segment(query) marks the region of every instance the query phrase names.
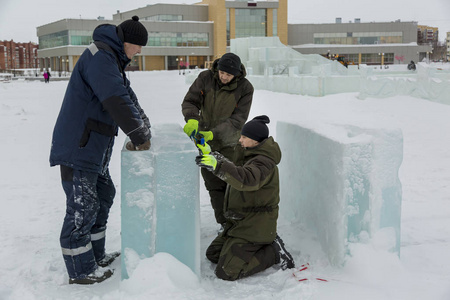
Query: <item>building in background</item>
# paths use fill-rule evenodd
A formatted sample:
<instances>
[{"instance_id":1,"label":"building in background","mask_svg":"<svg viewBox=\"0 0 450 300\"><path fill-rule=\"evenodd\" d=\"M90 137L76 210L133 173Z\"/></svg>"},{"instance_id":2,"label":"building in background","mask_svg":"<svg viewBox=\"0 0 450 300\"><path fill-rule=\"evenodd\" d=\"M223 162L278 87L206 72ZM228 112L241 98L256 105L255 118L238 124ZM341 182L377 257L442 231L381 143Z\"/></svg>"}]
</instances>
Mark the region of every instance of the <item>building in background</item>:
<instances>
[{"instance_id":1,"label":"building in background","mask_svg":"<svg viewBox=\"0 0 450 300\"><path fill-rule=\"evenodd\" d=\"M450 32L447 32L446 37L446 61L449 62L450 60Z\"/></svg>"},{"instance_id":2,"label":"building in background","mask_svg":"<svg viewBox=\"0 0 450 300\"><path fill-rule=\"evenodd\" d=\"M39 68L38 51L39 46L37 44L29 42L27 43L17 43L12 40L10 41L0 41L0 71L5 72L11 72L15 74L17 70L22 69L35 69Z\"/></svg>"},{"instance_id":3,"label":"building in background","mask_svg":"<svg viewBox=\"0 0 450 300\"><path fill-rule=\"evenodd\" d=\"M417 36L418 26L416 22L402 22L398 20L394 22L379 22L362 23L360 19L355 19L354 22L342 23L342 18L336 18L336 22L328 24L288 24L288 44L294 49L304 54L320 54L327 57L337 57L341 60L350 64L385 65L397 63L408 63L412 60L416 62L428 58L432 50L432 45L419 45L417 42Z\"/></svg>"},{"instance_id":4,"label":"building in background","mask_svg":"<svg viewBox=\"0 0 450 300\"><path fill-rule=\"evenodd\" d=\"M278 36L283 43L287 45L287 0L271 1L244 1L204 0L196 4L156 4L124 12L117 11L112 20L107 20L100 18L96 20L76 19L64 19L38 27L37 32L40 48L38 54L42 67L51 69L59 72L71 71L84 50L92 41L92 32L98 25L106 23L117 25L134 15L138 16L148 31L149 35L147 46L143 47L141 55L136 55L128 68L138 70L166 70L205 67L208 62L220 57L229 50L230 39L253 36Z\"/></svg>"},{"instance_id":5,"label":"building in background","mask_svg":"<svg viewBox=\"0 0 450 300\"><path fill-rule=\"evenodd\" d=\"M435 46L438 42L439 32L437 27L433 27L422 25L418 25L417 28L417 43L420 45L427 44Z\"/></svg>"},{"instance_id":6,"label":"building in background","mask_svg":"<svg viewBox=\"0 0 450 300\"><path fill-rule=\"evenodd\" d=\"M445 48L437 42L438 36L437 28L419 25L415 22L376 22L364 23L359 19L344 24L341 18L336 18L336 23L326 24L287 24L288 0L271 1L223 0L204 0L195 4L156 4L124 12L117 11L109 21L100 16L97 20L77 19L64 19L38 27L39 48L38 55L41 67L61 72L71 71L84 50L92 41L93 30L100 24L108 23L117 25L135 15L139 16L149 35L148 43L142 50L141 54L134 57L128 68L132 70L166 70L209 67L209 63L229 51L230 40L236 38L266 36L278 36L282 43L304 54L319 54L331 58L336 58L349 64L387 65L398 63L406 64L412 61L429 61L435 56L442 56L445 60Z\"/></svg>"}]
</instances>

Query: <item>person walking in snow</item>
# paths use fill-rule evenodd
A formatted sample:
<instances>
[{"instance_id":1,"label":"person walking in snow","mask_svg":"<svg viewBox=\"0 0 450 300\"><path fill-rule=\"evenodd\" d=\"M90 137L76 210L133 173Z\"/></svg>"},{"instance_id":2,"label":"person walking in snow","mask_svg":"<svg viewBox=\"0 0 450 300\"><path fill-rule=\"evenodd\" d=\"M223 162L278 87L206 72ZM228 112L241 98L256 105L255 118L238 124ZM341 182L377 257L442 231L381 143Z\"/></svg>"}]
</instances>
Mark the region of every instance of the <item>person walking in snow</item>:
<instances>
[{"instance_id":1,"label":"person walking in snow","mask_svg":"<svg viewBox=\"0 0 450 300\"><path fill-rule=\"evenodd\" d=\"M46 70L43 74L45 84L46 82L47 84L49 80L48 73Z\"/></svg>"},{"instance_id":2,"label":"person walking in snow","mask_svg":"<svg viewBox=\"0 0 450 300\"><path fill-rule=\"evenodd\" d=\"M182 113L187 123L184 127L184 132L192 139L198 139L202 137L209 143L213 151L218 151L228 159L234 161L234 153L239 140L240 132L247 119L251 107L254 89L252 85L246 78L246 70L239 57L232 53L226 53L221 58L214 61L211 69L201 72L198 77L190 87L182 103ZM210 196L211 203L214 210L216 222L223 225L226 221L223 212L223 204L226 186L226 182L202 168L201 173Z\"/></svg>"},{"instance_id":3,"label":"person walking in snow","mask_svg":"<svg viewBox=\"0 0 450 300\"><path fill-rule=\"evenodd\" d=\"M206 251L206 257L212 262L217 264L215 271L216 276L222 279L231 281L246 277L262 271L278 263L283 270L296 267L294 261L290 253L286 249L282 240L277 233L278 204L280 200L279 193L279 182L278 165L281 160L281 151L279 146L269 134L267 124L271 121L266 115L256 117L243 126L239 141L244 150L243 166L238 166L218 152L210 152L210 148L207 144L198 146L204 154L197 157L195 162L203 169L220 178L228 184L224 204L224 214L226 221L224 229L212 242Z\"/></svg>"},{"instance_id":4,"label":"person walking in snow","mask_svg":"<svg viewBox=\"0 0 450 300\"><path fill-rule=\"evenodd\" d=\"M148 36L147 30L139 21L139 17L135 16L117 26L108 24L99 25L93 32L94 42L83 52L72 73L54 129L50 157L50 166L60 165L62 185L67 197L66 206L66 213L60 237L63 256L69 276L69 284L90 284L103 281L112 275L113 271L107 268L121 252L105 254L105 233L109 213L116 191L110 176L108 167L112 152L115 137L119 127L130 139L126 146L127 150L148 150L150 146L150 123L130 85L124 70L134 55L141 52L141 48L146 45Z\"/></svg>"}]
</instances>

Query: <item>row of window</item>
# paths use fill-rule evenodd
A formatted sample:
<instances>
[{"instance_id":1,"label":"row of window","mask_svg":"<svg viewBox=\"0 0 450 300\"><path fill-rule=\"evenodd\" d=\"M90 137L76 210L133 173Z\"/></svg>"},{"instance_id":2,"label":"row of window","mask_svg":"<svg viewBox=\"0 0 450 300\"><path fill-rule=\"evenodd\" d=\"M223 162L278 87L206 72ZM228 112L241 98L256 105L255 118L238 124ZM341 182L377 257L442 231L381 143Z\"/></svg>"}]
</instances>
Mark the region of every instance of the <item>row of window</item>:
<instances>
[{"instance_id":1,"label":"row of window","mask_svg":"<svg viewBox=\"0 0 450 300\"><path fill-rule=\"evenodd\" d=\"M338 37L318 38L314 38L314 44L330 44L353 45L358 45L363 44L368 45L379 44L383 44L402 43L403 41L402 37L390 36L380 36L376 37Z\"/></svg>"},{"instance_id":2,"label":"row of window","mask_svg":"<svg viewBox=\"0 0 450 300\"><path fill-rule=\"evenodd\" d=\"M382 44L403 43L403 32L343 32L340 33L314 33L314 44L340 44L347 45L370 44Z\"/></svg>"},{"instance_id":3,"label":"row of window","mask_svg":"<svg viewBox=\"0 0 450 300\"><path fill-rule=\"evenodd\" d=\"M382 59L384 63L385 64L393 64L394 62L394 53L384 53L383 55L376 53L364 53L366 54L361 54L361 64L369 64L367 65L376 64L381 64ZM354 62L356 64L357 64L359 60L359 54L339 54L339 57L343 57L344 61L350 62Z\"/></svg>"},{"instance_id":4,"label":"row of window","mask_svg":"<svg viewBox=\"0 0 450 300\"><path fill-rule=\"evenodd\" d=\"M149 32L149 38L146 46L178 47L209 47L209 33L185 33L163 32ZM92 41L92 32L88 31L67 30L39 37L39 45L40 49L44 49L69 45L89 45Z\"/></svg>"},{"instance_id":5,"label":"row of window","mask_svg":"<svg viewBox=\"0 0 450 300\"><path fill-rule=\"evenodd\" d=\"M149 36L147 46L152 46L159 47L157 46L166 47L209 47L209 33L185 33L163 32L149 32Z\"/></svg>"},{"instance_id":6,"label":"row of window","mask_svg":"<svg viewBox=\"0 0 450 300\"><path fill-rule=\"evenodd\" d=\"M150 16L142 18L143 20L152 21L181 21L183 20L183 16L182 15L164 14L160 14L162 15L158 15Z\"/></svg>"},{"instance_id":7,"label":"row of window","mask_svg":"<svg viewBox=\"0 0 450 300\"><path fill-rule=\"evenodd\" d=\"M402 37L404 33L400 32L337 32L335 33L314 33L313 37L322 38L345 37L378 37L383 36L390 37L394 36L395 37Z\"/></svg>"}]
</instances>

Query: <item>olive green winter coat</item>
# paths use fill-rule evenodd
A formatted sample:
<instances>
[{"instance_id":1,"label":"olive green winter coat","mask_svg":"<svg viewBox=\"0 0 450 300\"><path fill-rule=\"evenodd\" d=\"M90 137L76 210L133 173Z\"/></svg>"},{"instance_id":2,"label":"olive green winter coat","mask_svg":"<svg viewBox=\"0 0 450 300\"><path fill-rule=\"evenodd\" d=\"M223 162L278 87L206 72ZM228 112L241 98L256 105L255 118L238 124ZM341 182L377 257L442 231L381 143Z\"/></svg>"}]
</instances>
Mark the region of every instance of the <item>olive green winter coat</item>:
<instances>
[{"instance_id":1,"label":"olive green winter coat","mask_svg":"<svg viewBox=\"0 0 450 300\"><path fill-rule=\"evenodd\" d=\"M236 146L240 137L240 132L248 117L252 101L254 89L250 82L245 78L246 74L245 68L241 63L241 74L235 76L229 84L223 85L219 79L217 70L218 60L216 60L211 69L201 72L189 89L182 104L182 112L186 122L190 119L195 119L199 121L199 131L213 131L213 140L208 142L213 151L219 151L224 148Z\"/></svg>"},{"instance_id":2,"label":"olive green winter coat","mask_svg":"<svg viewBox=\"0 0 450 300\"><path fill-rule=\"evenodd\" d=\"M277 225L279 197L279 175L277 166L281 160L281 151L278 145L271 136L257 146L252 148L246 148L244 151L244 166L237 166L225 158L219 157L214 173L228 183L224 205L224 215L227 220L226 235L233 237L241 238L253 243L270 243L275 239L277 232Z\"/></svg>"}]
</instances>

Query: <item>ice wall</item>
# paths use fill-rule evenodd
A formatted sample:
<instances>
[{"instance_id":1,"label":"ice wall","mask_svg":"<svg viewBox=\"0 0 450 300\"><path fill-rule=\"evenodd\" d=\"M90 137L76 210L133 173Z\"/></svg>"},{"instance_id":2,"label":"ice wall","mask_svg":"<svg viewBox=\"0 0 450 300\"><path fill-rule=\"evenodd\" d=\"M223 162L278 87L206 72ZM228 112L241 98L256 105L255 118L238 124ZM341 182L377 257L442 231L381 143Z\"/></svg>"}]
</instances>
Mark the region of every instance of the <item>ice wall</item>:
<instances>
[{"instance_id":1,"label":"ice wall","mask_svg":"<svg viewBox=\"0 0 450 300\"><path fill-rule=\"evenodd\" d=\"M387 97L391 97L399 95L410 95L415 97L429 100L445 104L450 105L450 70L441 68L424 63L418 63L416 66L416 71L395 72L377 72L373 68L367 67L361 68L360 92L359 99L365 99L369 97L382 98Z\"/></svg>"},{"instance_id":2,"label":"ice wall","mask_svg":"<svg viewBox=\"0 0 450 300\"><path fill-rule=\"evenodd\" d=\"M256 89L285 93L315 96L322 96L339 93L359 92L359 99L365 99L369 97L390 97L398 95L408 95L445 104L450 104L450 72L449 63L440 65L421 63L417 63L417 71L407 71L407 64L401 65L370 66L362 65L358 66L350 65L346 68L338 62L326 59L320 55L314 54L304 55L282 44L277 37L250 37L250 38L231 39L230 51L239 55L247 70L247 77ZM197 70L186 75L186 84L192 84L201 70Z\"/></svg>"},{"instance_id":3,"label":"ice wall","mask_svg":"<svg viewBox=\"0 0 450 300\"><path fill-rule=\"evenodd\" d=\"M335 265L343 265L350 242L366 242L374 238L383 242L389 250L399 253L400 245L401 185L398 174L403 155L401 131L396 129L362 128L346 125L330 125L322 124L314 126L306 124L293 124L278 121L277 128L277 140L280 145L283 157L280 166L280 224L286 222L308 229L315 233L331 263Z\"/></svg>"},{"instance_id":4,"label":"ice wall","mask_svg":"<svg viewBox=\"0 0 450 300\"><path fill-rule=\"evenodd\" d=\"M327 59L317 54L312 54L304 55L286 46L280 42L278 37L251 37L231 40L230 51L235 53L240 56L246 67L248 73L247 77L256 89L260 89L286 93L319 96L330 94L346 92L356 92L359 88L359 84L354 85L359 79L359 75L355 74L338 62Z\"/></svg>"},{"instance_id":5,"label":"ice wall","mask_svg":"<svg viewBox=\"0 0 450 300\"><path fill-rule=\"evenodd\" d=\"M149 151L128 151L123 147L121 154L121 199L122 279L128 278L138 263L139 259L152 256L158 252L167 252L192 269L196 274L200 275L200 220L199 197L199 169L195 163L195 158L198 154L196 147L186 136L179 124L162 124L152 128L152 144Z\"/></svg>"}]
</instances>

